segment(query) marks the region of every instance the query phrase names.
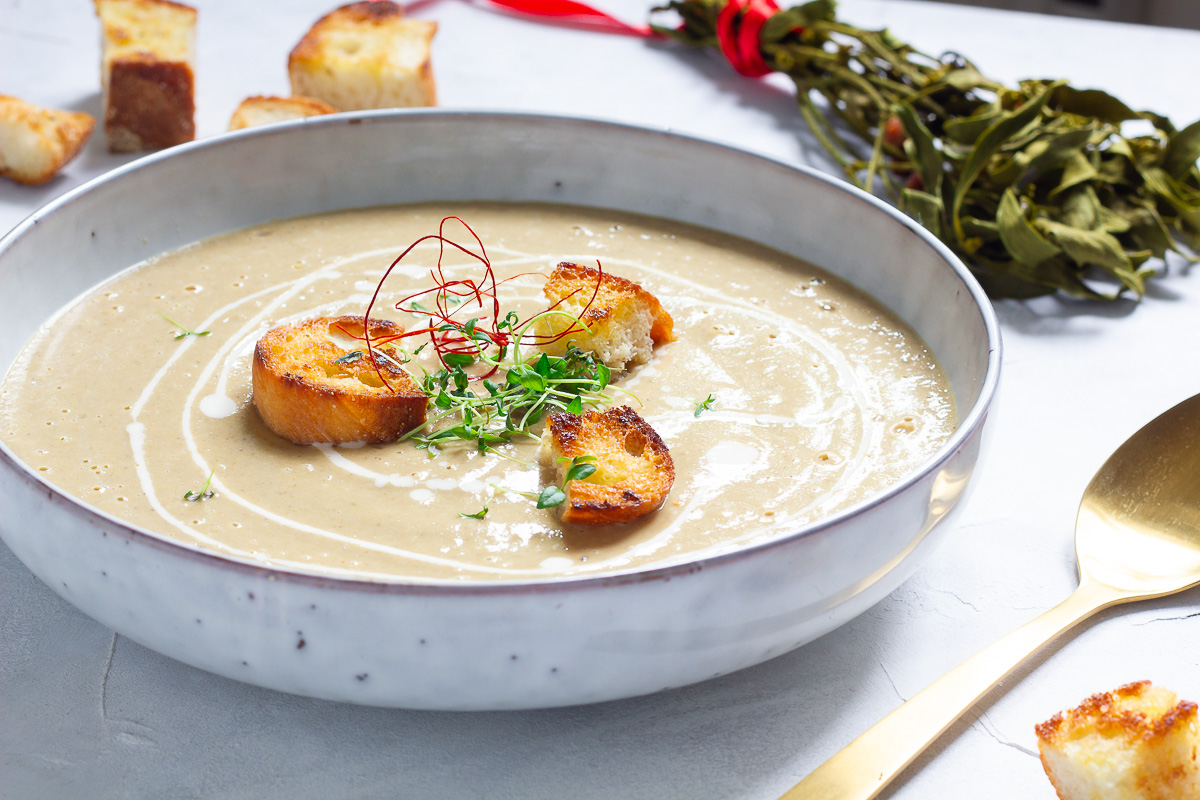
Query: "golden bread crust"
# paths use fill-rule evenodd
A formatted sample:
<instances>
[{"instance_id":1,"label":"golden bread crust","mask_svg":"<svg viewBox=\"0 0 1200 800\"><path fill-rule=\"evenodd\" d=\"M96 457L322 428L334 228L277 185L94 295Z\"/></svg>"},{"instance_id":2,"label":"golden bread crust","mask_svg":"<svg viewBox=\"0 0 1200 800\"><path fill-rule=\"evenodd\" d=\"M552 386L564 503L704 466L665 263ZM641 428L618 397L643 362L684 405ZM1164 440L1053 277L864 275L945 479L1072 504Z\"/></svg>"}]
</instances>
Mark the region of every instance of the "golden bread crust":
<instances>
[{"instance_id":1,"label":"golden bread crust","mask_svg":"<svg viewBox=\"0 0 1200 800\"><path fill-rule=\"evenodd\" d=\"M103 29L102 82L105 92L104 124L110 151L121 152L159 149L193 140L195 136L194 113L194 33L197 14L194 8L167 0L94 0Z\"/></svg>"},{"instance_id":2,"label":"golden bread crust","mask_svg":"<svg viewBox=\"0 0 1200 800\"><path fill-rule=\"evenodd\" d=\"M565 488L567 499L559 507L560 518L564 523L590 525L628 522L657 510L665 500L674 482L674 464L667 447L657 432L631 408L622 405L603 412L588 411L581 415L554 413L548 416L543 437L542 460L557 471L557 481L561 482L574 458L587 455L595 457L596 472L586 479L570 481Z\"/></svg>"},{"instance_id":3,"label":"golden bread crust","mask_svg":"<svg viewBox=\"0 0 1200 800\"><path fill-rule=\"evenodd\" d=\"M403 328L389 321L371 320L370 333L374 350L380 354L373 366L361 341L364 332L363 317L345 316L319 318L275 328L262 337L256 345L252 368L254 404L266 425L277 434L297 443L391 442L426 421L427 398L413 379L393 360L396 351L385 342L403 332ZM381 372L390 388L379 378Z\"/></svg>"},{"instance_id":4,"label":"golden bread crust","mask_svg":"<svg viewBox=\"0 0 1200 800\"><path fill-rule=\"evenodd\" d=\"M542 291L554 309L578 318L588 329L585 334L574 321L562 315L551 315L537 319L534 326L544 349L553 354L561 354L570 341L583 350L596 353L607 366L620 369L631 363L643 363L650 358L654 346L674 340L673 319L655 296L633 281L599 269L562 261L553 270Z\"/></svg>"},{"instance_id":5,"label":"golden bread crust","mask_svg":"<svg viewBox=\"0 0 1200 800\"><path fill-rule=\"evenodd\" d=\"M299 96L287 97L265 96L251 96L242 101L232 116L229 125L229 131L287 120L337 113L337 109L318 99Z\"/></svg>"},{"instance_id":6,"label":"golden bread crust","mask_svg":"<svg viewBox=\"0 0 1200 800\"><path fill-rule=\"evenodd\" d=\"M13 97L0 95L0 175L25 185L38 185L48 181L58 174L62 167L79 153L94 129L95 119L86 113L46 109Z\"/></svg>"},{"instance_id":7,"label":"golden bread crust","mask_svg":"<svg viewBox=\"0 0 1200 800\"><path fill-rule=\"evenodd\" d=\"M437 23L405 18L403 7L389 0L348 4L338 8L318 20L289 54L288 69L293 94L317 98L340 110L429 106L436 105L436 87L431 64L431 43L437 29Z\"/></svg>"},{"instance_id":8,"label":"golden bread crust","mask_svg":"<svg viewBox=\"0 0 1200 800\"><path fill-rule=\"evenodd\" d=\"M1042 764L1061 800L1168 800L1173 798L1200 797L1200 728L1196 703L1177 700L1175 693L1151 685L1150 681L1140 681L1086 698L1078 707L1058 714L1035 727Z\"/></svg>"}]
</instances>

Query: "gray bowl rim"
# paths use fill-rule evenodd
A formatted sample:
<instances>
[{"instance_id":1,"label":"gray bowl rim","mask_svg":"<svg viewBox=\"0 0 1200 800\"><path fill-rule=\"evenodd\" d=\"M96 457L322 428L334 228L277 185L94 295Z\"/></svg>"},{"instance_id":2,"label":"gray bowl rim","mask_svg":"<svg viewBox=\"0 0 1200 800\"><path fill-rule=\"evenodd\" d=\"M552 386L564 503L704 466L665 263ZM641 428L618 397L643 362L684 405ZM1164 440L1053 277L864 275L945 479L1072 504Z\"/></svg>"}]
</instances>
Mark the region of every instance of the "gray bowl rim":
<instances>
[{"instance_id":1,"label":"gray bowl rim","mask_svg":"<svg viewBox=\"0 0 1200 800\"><path fill-rule=\"evenodd\" d=\"M0 462L53 498L66 502L71 513L91 522L101 518L120 535L186 559L196 559L213 567L311 586L371 593L415 595L480 595L544 593L666 580L757 555L824 532L888 502L946 463L982 426L998 387L1001 358L1001 339L997 316L984 290L962 261L929 231L891 205L845 181L815 169L698 136L653 127L602 119L545 113L433 108L425 109L383 109L348 112L305 118L215 135L146 155L91 179L42 205L0 238L0 269L5 252L30 229L98 187L166 160L184 157L195 151L225 147L245 138L277 136L308 127L330 127L424 117L464 120L483 126L488 120L563 124L605 128L624 135L663 137L729 157L746 157L817 180L831 191L839 191L898 222L938 253L967 288L982 319L988 342L987 366L977 400L945 444L901 480L860 502L787 533L731 550L660 566L538 580L506 579L460 581L437 579L414 581L347 578L228 557L179 542L101 511L43 479L0 440Z\"/></svg>"}]
</instances>

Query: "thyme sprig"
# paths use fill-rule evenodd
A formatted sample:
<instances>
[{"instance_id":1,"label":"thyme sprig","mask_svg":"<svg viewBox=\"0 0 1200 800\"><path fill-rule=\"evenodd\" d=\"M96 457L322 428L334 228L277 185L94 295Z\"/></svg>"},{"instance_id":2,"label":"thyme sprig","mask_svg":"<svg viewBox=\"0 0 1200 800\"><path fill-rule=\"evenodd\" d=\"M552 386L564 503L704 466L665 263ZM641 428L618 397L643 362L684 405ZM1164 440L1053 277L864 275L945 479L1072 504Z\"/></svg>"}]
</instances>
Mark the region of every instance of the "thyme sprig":
<instances>
[{"instance_id":1,"label":"thyme sprig","mask_svg":"<svg viewBox=\"0 0 1200 800\"><path fill-rule=\"evenodd\" d=\"M715 395L709 394L706 399L697 403L694 412L694 417L699 418L701 414L712 409L712 407L716 400Z\"/></svg>"},{"instance_id":2,"label":"thyme sprig","mask_svg":"<svg viewBox=\"0 0 1200 800\"><path fill-rule=\"evenodd\" d=\"M174 339L179 340L191 336L197 337L210 335L212 331L193 331L178 322L162 312L158 312L160 316L177 328L180 332L174 335Z\"/></svg>"},{"instance_id":3,"label":"thyme sprig","mask_svg":"<svg viewBox=\"0 0 1200 800\"><path fill-rule=\"evenodd\" d=\"M836 0L812 0L773 14L760 29L758 47L767 68L786 74L796 84L798 109L817 141L852 183L871 192L881 186L905 211L962 257L992 296L1025 298L1057 292L1100 301L1144 294L1146 280L1159 272L1150 259L1163 259L1170 250L1192 260L1200 245L1200 121L1178 130L1166 116L1139 110L1100 90L1072 88L1066 81L1028 80L1009 87L987 77L958 53L927 56L885 30L865 30L836 19ZM659 10L672 9L683 19L679 27L652 26L658 34L696 47L719 48L719 19L730 0L670 0Z\"/></svg>"}]
</instances>

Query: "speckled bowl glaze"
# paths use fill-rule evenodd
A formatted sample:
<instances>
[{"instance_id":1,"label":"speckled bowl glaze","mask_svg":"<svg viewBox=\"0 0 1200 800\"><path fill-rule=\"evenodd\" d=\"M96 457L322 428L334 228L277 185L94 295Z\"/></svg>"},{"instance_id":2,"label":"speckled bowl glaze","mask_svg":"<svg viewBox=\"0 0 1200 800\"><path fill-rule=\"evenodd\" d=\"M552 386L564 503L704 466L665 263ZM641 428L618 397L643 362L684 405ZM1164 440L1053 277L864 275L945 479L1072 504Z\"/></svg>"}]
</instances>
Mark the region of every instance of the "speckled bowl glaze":
<instances>
[{"instance_id":1,"label":"speckled bowl glaze","mask_svg":"<svg viewBox=\"0 0 1200 800\"><path fill-rule=\"evenodd\" d=\"M737 150L657 131L576 119L480 113L383 111L328 116L222 136L148 156L65 195L28 218L0 242L0 365L7 367L40 324L85 287L149 256L222 232L283 217L386 203L463 199L558 202L635 211L735 233L809 260L871 293L915 328L944 365L957 400L962 425L942 449L886 492L817 523L741 550L669 567L554 581L421 584L345 580L229 560L123 523L54 488L0 442L0 533L14 553L54 591L106 626L166 655L224 676L288 692L354 703L432 709L507 709L557 706L628 697L692 683L759 663L820 636L865 610L899 585L934 546L968 486L999 370L999 334L988 301L960 262L924 230L886 205L832 178Z\"/></svg>"}]
</instances>

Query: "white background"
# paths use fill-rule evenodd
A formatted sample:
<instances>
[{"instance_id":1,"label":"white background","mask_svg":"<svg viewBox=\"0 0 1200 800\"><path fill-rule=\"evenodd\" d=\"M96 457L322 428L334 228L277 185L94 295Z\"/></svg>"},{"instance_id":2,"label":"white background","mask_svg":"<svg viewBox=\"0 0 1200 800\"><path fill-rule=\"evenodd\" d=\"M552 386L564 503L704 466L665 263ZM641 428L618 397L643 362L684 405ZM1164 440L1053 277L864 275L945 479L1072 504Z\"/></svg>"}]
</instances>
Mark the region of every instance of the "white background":
<instances>
[{"instance_id":1,"label":"white background","mask_svg":"<svg viewBox=\"0 0 1200 800\"><path fill-rule=\"evenodd\" d=\"M1141 304L1096 305L1052 300L998 303L1006 347L1001 391L970 504L940 550L898 591L852 623L791 654L731 676L661 695L588 707L519 713L451 714L361 708L288 696L214 677L159 656L92 622L43 586L0 544L0 797L775 798L893 707L975 651L1064 598L1075 586L1071 531L1079 495L1106 455L1149 418L1200 389L1200 278L1177 261ZM796 162L822 164L799 118L787 81L742 79L714 55L624 37L540 26L450 0L419 12L440 23L433 56L441 104L448 108L544 111L618 120L694 134ZM1200 701L1200 592L1108 612L1037 657L963 719L886 796L897 798L1054 798L1034 753L1033 725L1090 693L1146 677ZM1062 77L1172 116L1180 127L1200 116L1200 33L1064 19L901 0L843 0L840 16L863 27L885 27L931 53L951 49L966 54L994 78ZM287 94L286 53L327 6L325 0L268 3L199 0L198 136L219 135L238 101L249 94ZM98 24L86 0L0 0L0 90L40 104L100 113ZM64 175L40 189L0 182L0 231L7 230L44 201L131 158L108 155L99 132ZM599 5L633 22L645 20L649 6L637 0L608 0Z\"/></svg>"}]
</instances>

